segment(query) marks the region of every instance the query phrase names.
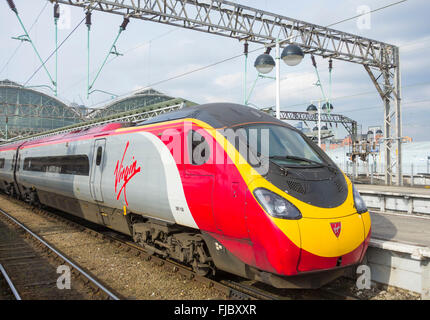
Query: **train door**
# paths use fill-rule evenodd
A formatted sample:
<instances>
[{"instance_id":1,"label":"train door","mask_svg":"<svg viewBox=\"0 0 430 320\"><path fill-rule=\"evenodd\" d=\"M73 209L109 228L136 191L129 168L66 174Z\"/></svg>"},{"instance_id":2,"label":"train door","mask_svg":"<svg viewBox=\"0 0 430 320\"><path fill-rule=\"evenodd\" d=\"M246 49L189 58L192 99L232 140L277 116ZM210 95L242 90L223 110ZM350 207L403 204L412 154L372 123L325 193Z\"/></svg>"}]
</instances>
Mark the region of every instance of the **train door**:
<instances>
[{"instance_id":1,"label":"train door","mask_svg":"<svg viewBox=\"0 0 430 320\"><path fill-rule=\"evenodd\" d=\"M184 176L183 183L185 192L189 206L193 215L198 215L200 223L199 227L203 229L210 228L214 225L213 213L212 209L213 203L214 170L213 161L213 153L210 145L211 137L207 132L193 128L187 131L185 135L187 142L187 150L184 156Z\"/></svg>"},{"instance_id":2,"label":"train door","mask_svg":"<svg viewBox=\"0 0 430 320\"><path fill-rule=\"evenodd\" d=\"M95 140L93 150L93 157L91 170L90 183L90 191L93 199L99 202L103 202L102 185L102 177L104 154L106 141L103 137L103 139L99 139Z\"/></svg>"},{"instance_id":3,"label":"train door","mask_svg":"<svg viewBox=\"0 0 430 320\"><path fill-rule=\"evenodd\" d=\"M242 239L248 239L249 235L246 223L245 211L246 193L247 187L238 169L234 163L234 159L230 158L225 149L220 148L217 160L222 159L221 163L217 165L217 179L214 188L214 215L217 228L225 235ZM233 146L238 150L240 141L238 136L234 136L234 142ZM229 139L230 143L233 141Z\"/></svg>"}]
</instances>

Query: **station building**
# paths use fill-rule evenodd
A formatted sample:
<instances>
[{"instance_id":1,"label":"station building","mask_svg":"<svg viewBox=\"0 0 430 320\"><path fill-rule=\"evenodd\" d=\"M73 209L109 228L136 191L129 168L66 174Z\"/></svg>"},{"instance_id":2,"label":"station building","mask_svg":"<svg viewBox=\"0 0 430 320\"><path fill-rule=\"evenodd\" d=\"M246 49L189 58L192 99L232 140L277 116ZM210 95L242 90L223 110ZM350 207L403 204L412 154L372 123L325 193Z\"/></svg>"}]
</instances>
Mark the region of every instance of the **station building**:
<instances>
[{"instance_id":1,"label":"station building","mask_svg":"<svg viewBox=\"0 0 430 320\"><path fill-rule=\"evenodd\" d=\"M104 106L98 109L90 109L75 103L68 105L57 98L36 90L21 85L15 82L8 80L0 81L0 141L2 141L16 137L26 136L59 128L73 126L83 122L96 122L102 119L113 118L124 115L154 110L173 105L182 103L186 106L192 106L196 103L180 98L171 97L151 88L141 90L131 95L116 99Z\"/></svg>"},{"instance_id":2,"label":"station building","mask_svg":"<svg viewBox=\"0 0 430 320\"><path fill-rule=\"evenodd\" d=\"M172 97L150 88L138 91L131 95L114 100L102 108L88 114L88 118L95 119L105 118L120 114L125 114L129 112L150 111L161 107L164 105L168 105L183 102L188 106L194 105L195 103L179 98Z\"/></svg>"},{"instance_id":3,"label":"station building","mask_svg":"<svg viewBox=\"0 0 430 320\"><path fill-rule=\"evenodd\" d=\"M58 99L47 94L23 86L9 80L0 81L0 140L8 139L19 136L29 135L58 128L75 124L84 120L82 114L77 110L67 105Z\"/></svg>"}]
</instances>

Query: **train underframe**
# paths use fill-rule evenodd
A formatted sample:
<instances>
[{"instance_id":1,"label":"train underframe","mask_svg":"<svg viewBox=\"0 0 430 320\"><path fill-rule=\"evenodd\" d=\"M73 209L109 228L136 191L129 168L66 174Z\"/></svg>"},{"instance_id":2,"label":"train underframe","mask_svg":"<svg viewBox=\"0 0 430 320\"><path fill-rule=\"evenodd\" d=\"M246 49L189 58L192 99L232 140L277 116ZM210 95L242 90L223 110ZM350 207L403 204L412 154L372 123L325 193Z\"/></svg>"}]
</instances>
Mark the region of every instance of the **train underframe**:
<instances>
[{"instance_id":1,"label":"train underframe","mask_svg":"<svg viewBox=\"0 0 430 320\"><path fill-rule=\"evenodd\" d=\"M199 276L214 276L218 269L241 277L266 283L277 288L306 289L315 289L351 272L354 265L345 267L290 276L284 276L260 270L243 262L223 246L211 233L182 226L132 213L125 214L120 210L104 207L55 194L21 186L18 194L15 184L7 185L5 193L25 201L33 206L51 207L95 223L104 225L112 229L131 236L136 243L144 248L149 253L165 258L172 259L184 265L191 267Z\"/></svg>"}]
</instances>

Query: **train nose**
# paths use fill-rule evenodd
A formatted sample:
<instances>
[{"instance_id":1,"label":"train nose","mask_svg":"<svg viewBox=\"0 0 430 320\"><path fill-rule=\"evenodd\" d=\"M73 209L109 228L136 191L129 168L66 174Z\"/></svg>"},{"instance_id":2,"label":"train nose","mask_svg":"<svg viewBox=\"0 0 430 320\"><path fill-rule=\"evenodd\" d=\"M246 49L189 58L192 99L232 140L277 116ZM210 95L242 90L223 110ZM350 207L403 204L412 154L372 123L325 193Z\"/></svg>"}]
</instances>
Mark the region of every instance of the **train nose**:
<instances>
[{"instance_id":1,"label":"train nose","mask_svg":"<svg viewBox=\"0 0 430 320\"><path fill-rule=\"evenodd\" d=\"M320 219L310 218L303 218L299 220L299 224L301 243L301 254L298 266L298 272L302 272L327 269L339 266L346 266L360 262L365 246L365 240L370 230L370 219L368 213L362 214L355 213L350 215L338 218L324 218Z\"/></svg>"}]
</instances>

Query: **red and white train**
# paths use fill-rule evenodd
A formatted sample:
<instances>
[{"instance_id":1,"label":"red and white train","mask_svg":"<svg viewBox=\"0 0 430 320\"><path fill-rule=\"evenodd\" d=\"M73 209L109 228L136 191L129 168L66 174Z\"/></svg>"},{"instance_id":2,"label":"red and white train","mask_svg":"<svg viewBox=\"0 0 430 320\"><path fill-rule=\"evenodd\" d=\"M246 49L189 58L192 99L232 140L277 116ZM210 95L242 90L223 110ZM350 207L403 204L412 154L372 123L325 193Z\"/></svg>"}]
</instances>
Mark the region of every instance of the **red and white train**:
<instances>
[{"instance_id":1,"label":"red and white train","mask_svg":"<svg viewBox=\"0 0 430 320\"><path fill-rule=\"evenodd\" d=\"M114 123L28 141L12 143L0 146L0 187L5 193L19 197L31 203L53 207L132 236L134 240L151 252L190 265L201 274L222 270L279 287L316 287L343 274L345 268L359 264L367 249L371 231L370 216L362 199L349 180L325 153L299 131L267 114L245 106L219 103L192 107L161 115L138 124Z\"/></svg>"}]
</instances>

